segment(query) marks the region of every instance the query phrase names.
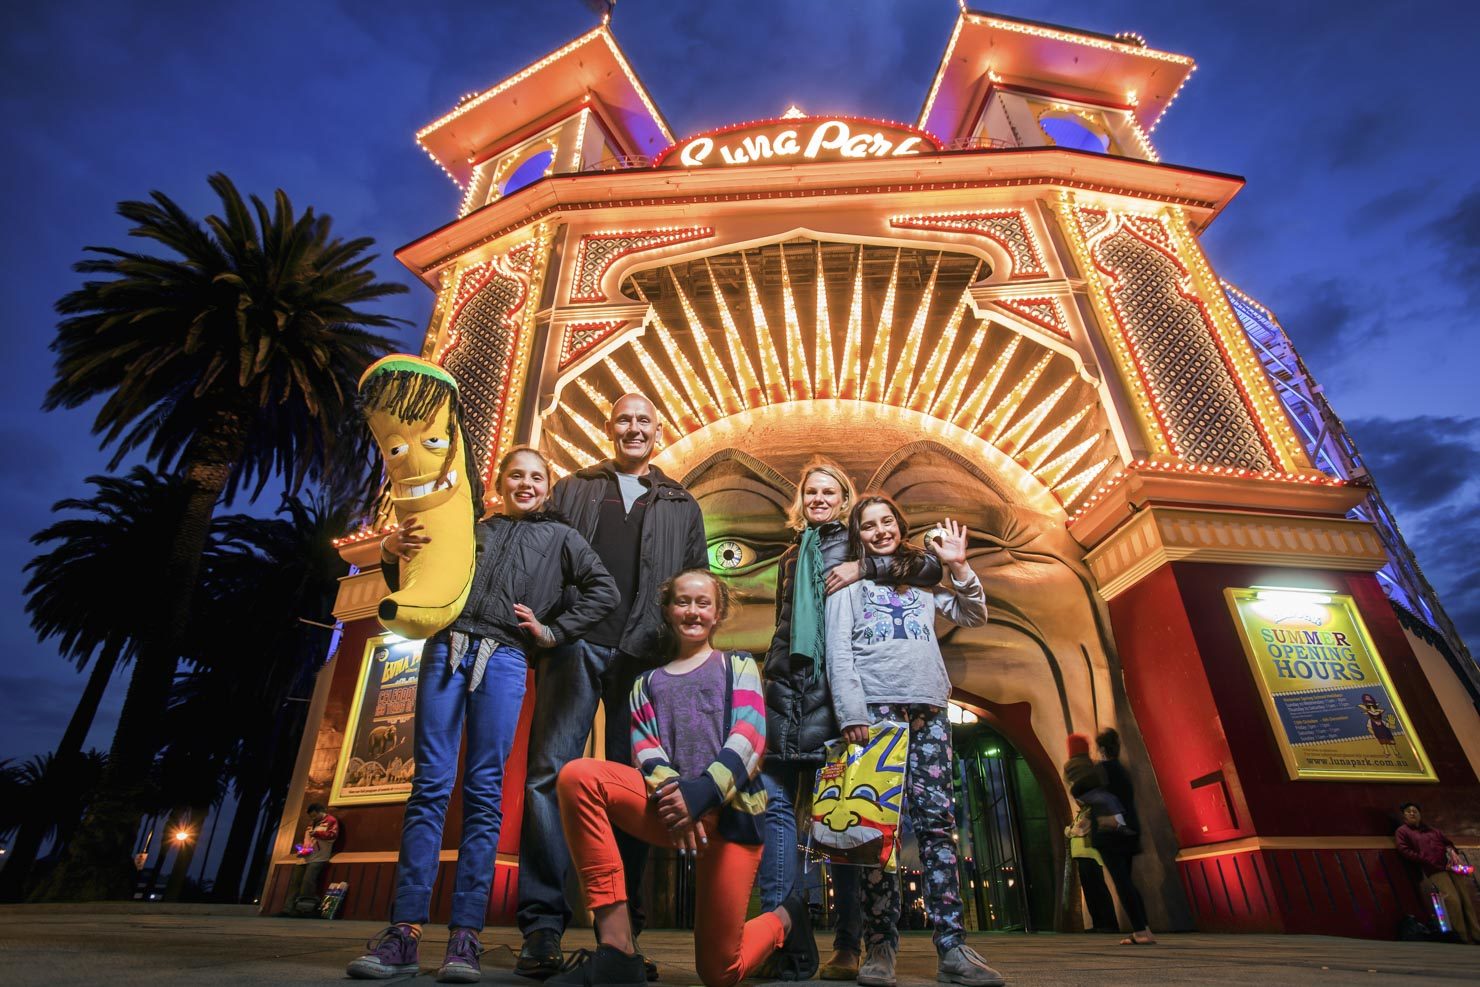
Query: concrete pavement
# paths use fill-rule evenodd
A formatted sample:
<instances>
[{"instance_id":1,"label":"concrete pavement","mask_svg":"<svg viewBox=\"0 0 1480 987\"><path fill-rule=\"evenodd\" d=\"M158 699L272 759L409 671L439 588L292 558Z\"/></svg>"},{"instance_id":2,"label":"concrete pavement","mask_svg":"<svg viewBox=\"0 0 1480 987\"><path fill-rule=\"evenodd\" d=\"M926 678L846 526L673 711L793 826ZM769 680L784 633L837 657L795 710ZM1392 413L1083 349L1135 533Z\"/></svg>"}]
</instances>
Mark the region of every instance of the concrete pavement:
<instances>
[{"instance_id":1,"label":"concrete pavement","mask_svg":"<svg viewBox=\"0 0 1480 987\"><path fill-rule=\"evenodd\" d=\"M258 918L249 907L172 906L118 903L105 905L0 906L0 984L297 985L348 984L343 967L379 929L374 923ZM1157 947L1120 947L1112 936L985 934L971 936L972 944L1015 985L1217 985L1250 984L1331 987L1480 983L1480 947L1435 943L1398 943L1304 936L1182 934L1165 936ZM689 933L653 931L643 937L642 947L662 966L664 985L697 985ZM498 946L518 947L516 931L497 927L485 934L484 984L535 987L511 972L512 952ZM900 987L935 984L934 952L928 937L911 934L901 942ZM428 928L422 951L423 974L392 982L431 985L446 942L445 929ZM587 944L588 930L574 930L567 938L568 948Z\"/></svg>"}]
</instances>

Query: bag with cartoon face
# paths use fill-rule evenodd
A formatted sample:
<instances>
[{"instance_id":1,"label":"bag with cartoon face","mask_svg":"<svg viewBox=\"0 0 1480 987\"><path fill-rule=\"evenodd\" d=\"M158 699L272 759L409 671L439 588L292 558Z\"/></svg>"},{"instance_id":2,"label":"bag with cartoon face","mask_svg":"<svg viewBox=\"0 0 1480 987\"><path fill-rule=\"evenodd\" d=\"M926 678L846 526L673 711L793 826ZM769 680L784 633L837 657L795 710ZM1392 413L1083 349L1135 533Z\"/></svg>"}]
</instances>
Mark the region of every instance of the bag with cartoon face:
<instances>
[{"instance_id":1,"label":"bag with cartoon face","mask_svg":"<svg viewBox=\"0 0 1480 987\"><path fill-rule=\"evenodd\" d=\"M892 873L897 867L897 847L908 747L908 727L904 722L882 721L870 725L867 745L851 745L841 739L831 741L825 749L825 761L816 775L809 843L813 854L829 862L878 867Z\"/></svg>"}]
</instances>

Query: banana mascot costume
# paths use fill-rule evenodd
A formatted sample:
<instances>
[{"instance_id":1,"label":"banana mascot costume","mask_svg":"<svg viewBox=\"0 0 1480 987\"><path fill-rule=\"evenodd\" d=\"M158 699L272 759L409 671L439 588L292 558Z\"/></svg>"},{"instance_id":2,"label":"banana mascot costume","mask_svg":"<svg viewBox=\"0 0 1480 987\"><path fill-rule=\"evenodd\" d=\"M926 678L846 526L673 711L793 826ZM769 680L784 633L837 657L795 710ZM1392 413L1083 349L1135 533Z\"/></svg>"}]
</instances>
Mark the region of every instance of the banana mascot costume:
<instances>
[{"instance_id":1,"label":"banana mascot costume","mask_svg":"<svg viewBox=\"0 0 1480 987\"><path fill-rule=\"evenodd\" d=\"M380 601L378 619L387 630L413 640L425 640L452 623L464 607L471 588L476 558L474 525L483 511L481 479L470 466L470 447L461 425L458 389L455 379L435 363L398 353L371 364L359 381L360 407L383 456L391 504L398 524L415 515L430 540L426 547L400 566L400 588Z\"/></svg>"}]
</instances>

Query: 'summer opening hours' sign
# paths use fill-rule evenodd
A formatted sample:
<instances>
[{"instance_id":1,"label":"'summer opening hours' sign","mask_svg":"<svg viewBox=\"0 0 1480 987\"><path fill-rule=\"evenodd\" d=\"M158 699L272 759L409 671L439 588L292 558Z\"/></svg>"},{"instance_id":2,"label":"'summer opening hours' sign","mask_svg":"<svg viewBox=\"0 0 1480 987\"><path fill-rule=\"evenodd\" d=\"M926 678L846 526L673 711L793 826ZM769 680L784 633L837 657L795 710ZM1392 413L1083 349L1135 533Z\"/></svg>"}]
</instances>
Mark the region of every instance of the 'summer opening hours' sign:
<instances>
[{"instance_id":1,"label":"'summer opening hours' sign","mask_svg":"<svg viewBox=\"0 0 1480 987\"><path fill-rule=\"evenodd\" d=\"M1435 776L1414 729L1350 596L1281 589L1229 589L1225 592L1292 779L1433 780Z\"/></svg>"}]
</instances>

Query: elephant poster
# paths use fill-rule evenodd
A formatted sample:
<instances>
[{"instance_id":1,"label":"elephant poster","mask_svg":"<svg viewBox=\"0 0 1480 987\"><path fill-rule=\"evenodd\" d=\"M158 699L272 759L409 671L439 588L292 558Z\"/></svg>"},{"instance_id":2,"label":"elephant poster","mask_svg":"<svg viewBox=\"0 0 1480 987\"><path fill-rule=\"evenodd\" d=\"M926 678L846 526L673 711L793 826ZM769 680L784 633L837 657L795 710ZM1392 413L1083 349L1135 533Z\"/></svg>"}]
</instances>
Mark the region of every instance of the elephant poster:
<instances>
[{"instance_id":1,"label":"elephant poster","mask_svg":"<svg viewBox=\"0 0 1480 987\"><path fill-rule=\"evenodd\" d=\"M418 674L423 641L407 641L391 634L372 638L366 645L343 748L340 754L330 799L330 805L370 804L403 801L409 796L414 767L413 735Z\"/></svg>"}]
</instances>

